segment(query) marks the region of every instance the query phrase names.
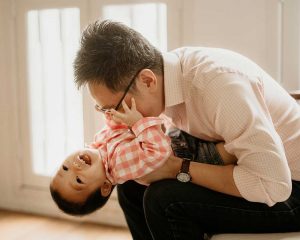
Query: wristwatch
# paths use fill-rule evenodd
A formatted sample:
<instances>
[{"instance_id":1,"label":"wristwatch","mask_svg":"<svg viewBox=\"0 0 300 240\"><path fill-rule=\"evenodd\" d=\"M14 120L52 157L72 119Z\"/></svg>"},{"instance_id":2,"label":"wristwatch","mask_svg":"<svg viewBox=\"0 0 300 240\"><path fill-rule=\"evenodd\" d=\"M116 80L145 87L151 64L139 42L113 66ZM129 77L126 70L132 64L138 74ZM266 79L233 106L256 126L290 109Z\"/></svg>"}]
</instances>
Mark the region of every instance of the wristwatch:
<instances>
[{"instance_id":1,"label":"wristwatch","mask_svg":"<svg viewBox=\"0 0 300 240\"><path fill-rule=\"evenodd\" d=\"M192 178L189 172L190 161L192 160L186 158L182 158L182 163L181 168L179 172L176 176L177 180L184 183L190 182Z\"/></svg>"}]
</instances>

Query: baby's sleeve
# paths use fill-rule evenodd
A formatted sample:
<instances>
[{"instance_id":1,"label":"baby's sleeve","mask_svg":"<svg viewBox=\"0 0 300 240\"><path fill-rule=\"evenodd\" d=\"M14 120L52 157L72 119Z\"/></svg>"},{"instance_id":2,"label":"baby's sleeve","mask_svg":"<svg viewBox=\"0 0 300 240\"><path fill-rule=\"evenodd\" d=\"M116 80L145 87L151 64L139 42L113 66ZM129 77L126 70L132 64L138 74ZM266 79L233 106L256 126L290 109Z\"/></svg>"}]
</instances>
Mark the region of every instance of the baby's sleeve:
<instances>
[{"instance_id":1,"label":"baby's sleeve","mask_svg":"<svg viewBox=\"0 0 300 240\"><path fill-rule=\"evenodd\" d=\"M152 117L147 117L149 118L144 118L137 122L132 128L132 132L134 136L132 140L122 144L119 148L116 153L116 162L114 167L112 170L117 178L119 183L138 178L146 175L157 169L163 165L172 153L170 138L162 132L161 125L163 122L160 118Z\"/></svg>"}]
</instances>

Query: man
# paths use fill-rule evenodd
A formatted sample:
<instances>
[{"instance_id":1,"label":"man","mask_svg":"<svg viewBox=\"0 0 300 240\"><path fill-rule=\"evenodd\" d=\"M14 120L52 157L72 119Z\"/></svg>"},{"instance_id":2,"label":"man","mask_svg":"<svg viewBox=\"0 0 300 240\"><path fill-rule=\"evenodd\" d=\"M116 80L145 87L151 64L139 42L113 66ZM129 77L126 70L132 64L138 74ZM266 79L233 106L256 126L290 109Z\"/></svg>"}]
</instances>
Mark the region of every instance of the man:
<instances>
[{"instance_id":1,"label":"man","mask_svg":"<svg viewBox=\"0 0 300 240\"><path fill-rule=\"evenodd\" d=\"M198 138L215 142L224 141L226 152L236 156L238 160L229 165L219 166L172 158L153 176L140 180L146 182L157 181L147 188L131 181L118 186L119 201L134 239L203 239L205 233L228 232L263 232L300 231L299 211L300 201L300 110L297 104L271 77L252 61L236 53L222 49L200 48L181 48L163 55L142 36L134 30L116 22L104 21L91 24L83 33L81 44L74 65L76 82L79 87L87 84L91 91L95 93L96 109L104 113L109 109L118 107L123 99L129 106L132 96L136 101L136 106L143 116L158 116L162 113L177 127ZM172 179L158 181L165 178Z\"/></svg>"}]
</instances>

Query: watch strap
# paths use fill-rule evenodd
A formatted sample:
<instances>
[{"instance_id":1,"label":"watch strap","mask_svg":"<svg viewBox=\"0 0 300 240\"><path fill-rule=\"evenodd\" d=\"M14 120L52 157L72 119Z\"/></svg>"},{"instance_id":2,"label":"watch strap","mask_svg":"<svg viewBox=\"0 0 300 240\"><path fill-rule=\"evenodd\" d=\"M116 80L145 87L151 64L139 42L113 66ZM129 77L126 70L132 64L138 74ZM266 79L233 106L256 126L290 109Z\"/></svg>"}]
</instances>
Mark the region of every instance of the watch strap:
<instances>
[{"instance_id":1,"label":"watch strap","mask_svg":"<svg viewBox=\"0 0 300 240\"><path fill-rule=\"evenodd\" d=\"M189 173L190 160L185 158L183 158L182 161L181 169L180 172L187 173Z\"/></svg>"}]
</instances>

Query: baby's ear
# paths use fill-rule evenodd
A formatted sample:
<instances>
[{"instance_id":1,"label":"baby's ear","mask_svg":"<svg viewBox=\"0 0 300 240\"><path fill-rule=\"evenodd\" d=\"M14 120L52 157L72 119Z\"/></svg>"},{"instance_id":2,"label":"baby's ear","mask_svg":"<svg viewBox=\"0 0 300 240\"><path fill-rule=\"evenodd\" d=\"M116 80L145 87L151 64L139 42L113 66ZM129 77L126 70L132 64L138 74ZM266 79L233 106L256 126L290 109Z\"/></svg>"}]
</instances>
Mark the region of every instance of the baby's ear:
<instances>
[{"instance_id":1,"label":"baby's ear","mask_svg":"<svg viewBox=\"0 0 300 240\"><path fill-rule=\"evenodd\" d=\"M105 181L104 183L101 187L101 195L104 197L106 197L111 193L112 189L112 185L110 181L106 180Z\"/></svg>"}]
</instances>

